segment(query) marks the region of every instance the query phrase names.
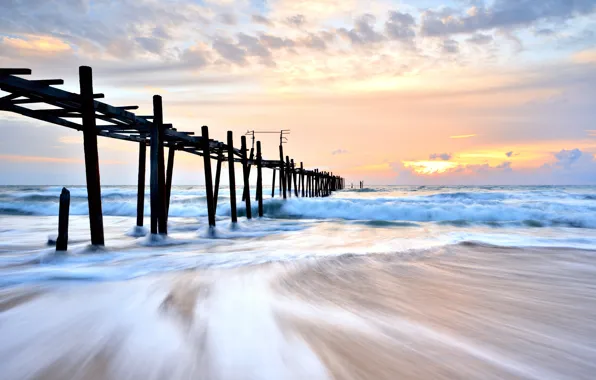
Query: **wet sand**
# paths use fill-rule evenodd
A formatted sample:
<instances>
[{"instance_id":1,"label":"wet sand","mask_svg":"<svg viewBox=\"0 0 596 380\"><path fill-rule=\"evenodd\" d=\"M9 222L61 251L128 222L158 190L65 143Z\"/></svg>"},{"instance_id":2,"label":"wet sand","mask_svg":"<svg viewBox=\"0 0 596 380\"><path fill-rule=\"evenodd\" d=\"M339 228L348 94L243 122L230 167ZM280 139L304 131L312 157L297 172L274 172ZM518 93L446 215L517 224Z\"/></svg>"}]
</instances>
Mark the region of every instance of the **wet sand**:
<instances>
[{"instance_id":1,"label":"wet sand","mask_svg":"<svg viewBox=\"0 0 596 380\"><path fill-rule=\"evenodd\" d=\"M391 255L358 255L213 271L192 271L117 283L15 289L0 292L0 372L2 379L290 379L502 379L593 379L596 365L596 252L566 249L508 249L467 244Z\"/></svg>"}]
</instances>

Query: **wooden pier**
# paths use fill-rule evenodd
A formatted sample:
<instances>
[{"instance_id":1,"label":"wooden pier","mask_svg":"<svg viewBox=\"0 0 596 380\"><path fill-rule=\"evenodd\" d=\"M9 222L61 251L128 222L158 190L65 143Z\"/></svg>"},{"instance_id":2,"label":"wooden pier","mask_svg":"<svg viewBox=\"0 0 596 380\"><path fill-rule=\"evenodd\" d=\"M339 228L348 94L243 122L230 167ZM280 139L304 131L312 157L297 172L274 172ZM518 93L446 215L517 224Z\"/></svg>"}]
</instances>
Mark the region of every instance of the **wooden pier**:
<instances>
[{"instance_id":1,"label":"wooden pier","mask_svg":"<svg viewBox=\"0 0 596 380\"><path fill-rule=\"evenodd\" d=\"M242 136L240 149L234 147L232 131L228 131L226 143L210 139L208 126L201 127L201 136L194 136L194 132L183 132L164 122L162 98L158 95L153 96L153 116L138 116L131 112L139 106L114 106L98 101L103 95L94 92L91 67L83 66L79 68L80 95L53 87L64 83L62 79L30 80L19 77L32 74L30 69L0 69L0 89L8 94L0 98L0 110L18 114L83 132L83 136L91 241L92 245L104 245L103 217L101 197L101 187L97 136L129 141L138 144L139 150L137 216L137 226L143 226L146 147L150 146L150 187L151 223L150 230L152 234L167 234L167 226L175 152L180 151L203 157L209 226L214 226L222 163L227 160L229 171L231 221L237 223L235 164L239 162L242 166L243 179L242 200L246 207L246 218L251 219L252 215L249 183L251 168L256 165L257 178L256 197L258 216L263 217L263 196L262 169L273 169L273 187L271 197L275 195L275 175L279 174L279 195L285 199L292 196L313 197L329 196L333 191L344 189L345 179L332 173L304 169L302 161L299 168L289 156L284 157L283 142L280 137L279 159L267 160L261 156L261 142L257 141L256 158L253 149L248 153L246 145L246 136ZM216 176L213 184L211 160L216 160ZM52 108L32 109L26 107L32 105L45 105ZM164 150L167 146L168 150L167 171L164 159Z\"/></svg>"}]
</instances>

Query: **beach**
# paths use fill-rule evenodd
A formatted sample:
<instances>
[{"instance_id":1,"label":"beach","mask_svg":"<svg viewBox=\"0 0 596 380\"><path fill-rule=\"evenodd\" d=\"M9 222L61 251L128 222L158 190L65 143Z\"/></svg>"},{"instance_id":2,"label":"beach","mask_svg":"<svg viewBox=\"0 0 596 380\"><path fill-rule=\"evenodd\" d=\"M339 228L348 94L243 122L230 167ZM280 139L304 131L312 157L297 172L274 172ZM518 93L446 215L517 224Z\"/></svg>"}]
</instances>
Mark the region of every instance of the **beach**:
<instances>
[{"instance_id":1,"label":"beach","mask_svg":"<svg viewBox=\"0 0 596 380\"><path fill-rule=\"evenodd\" d=\"M596 353L596 234L592 224L595 188L453 188L430 189L385 187L363 191L344 191L323 199L266 200L266 217L231 225L226 217L224 193L215 230L209 230L201 206L201 189L175 189L172 203L183 211L185 201L197 207L195 214L171 217L169 237L134 236L134 207L131 215L105 215L106 248L88 247L88 221L84 213L72 215L69 251L57 254L46 242L56 227L54 188L33 189L29 199L19 201L4 188L0 200L14 207L41 207L34 215L5 211L0 218L0 371L3 379L359 379L470 379L591 379L596 367L592 359ZM120 188L106 198L107 208L123 209L135 199Z\"/></svg>"},{"instance_id":2,"label":"beach","mask_svg":"<svg viewBox=\"0 0 596 380\"><path fill-rule=\"evenodd\" d=\"M147 277L131 281L46 289L35 285L4 292L0 297L0 324L2 371L5 379L175 379L194 378L217 379L409 379L448 378L590 379L596 367L592 359L596 350L596 264L593 251L553 249L512 249L466 244L401 255L346 256L295 263L266 264L242 269L195 271Z\"/></svg>"}]
</instances>

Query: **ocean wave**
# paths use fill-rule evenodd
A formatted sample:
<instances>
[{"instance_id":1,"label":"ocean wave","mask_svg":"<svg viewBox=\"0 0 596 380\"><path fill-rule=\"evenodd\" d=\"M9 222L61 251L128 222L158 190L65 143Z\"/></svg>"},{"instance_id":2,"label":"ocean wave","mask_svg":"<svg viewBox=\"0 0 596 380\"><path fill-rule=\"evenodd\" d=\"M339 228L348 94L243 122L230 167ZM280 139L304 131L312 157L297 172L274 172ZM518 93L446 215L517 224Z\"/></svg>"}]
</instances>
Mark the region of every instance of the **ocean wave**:
<instances>
[{"instance_id":1,"label":"ocean wave","mask_svg":"<svg viewBox=\"0 0 596 380\"><path fill-rule=\"evenodd\" d=\"M336 196L321 198L266 199L264 203L264 213L266 217L282 219L337 219L369 223L372 228L385 226L406 227L409 223L432 222L462 227L474 224L483 224L496 227L521 226L536 228L554 226L561 226L581 228L596 228L596 192L591 188L583 189L541 188L510 191L500 186L486 190L458 188L443 189L438 192L424 193L428 188L408 188L417 191L405 196L403 187L396 188L392 194L387 186L370 190L382 192L379 196L359 196L343 196L351 192L342 191ZM58 215L59 187L43 187L28 190L3 188L0 197L0 215ZM207 215L206 199L204 189L196 187L174 187L172 192L169 215L173 217L203 217ZM109 187L102 189L104 216L136 216L136 187ZM86 215L88 210L85 187L71 188L71 215ZM217 214L224 217L230 215L228 189L222 189L219 196ZM238 216L246 216L245 206L238 191ZM145 198L145 216L150 214L149 193ZM252 201L253 216L257 214L257 202Z\"/></svg>"},{"instance_id":2,"label":"ocean wave","mask_svg":"<svg viewBox=\"0 0 596 380\"><path fill-rule=\"evenodd\" d=\"M563 226L581 228L596 228L596 206L576 205L552 202L529 203L524 204L500 202L477 202L470 204L458 201L439 201L431 202L426 199L419 202L401 199L354 199L325 198L321 199L290 199L286 201L277 200L266 202L265 215L274 218L340 219L351 220L419 222L437 222L463 226L476 223L491 224L495 226L524 225L533 227L552 226Z\"/></svg>"}]
</instances>

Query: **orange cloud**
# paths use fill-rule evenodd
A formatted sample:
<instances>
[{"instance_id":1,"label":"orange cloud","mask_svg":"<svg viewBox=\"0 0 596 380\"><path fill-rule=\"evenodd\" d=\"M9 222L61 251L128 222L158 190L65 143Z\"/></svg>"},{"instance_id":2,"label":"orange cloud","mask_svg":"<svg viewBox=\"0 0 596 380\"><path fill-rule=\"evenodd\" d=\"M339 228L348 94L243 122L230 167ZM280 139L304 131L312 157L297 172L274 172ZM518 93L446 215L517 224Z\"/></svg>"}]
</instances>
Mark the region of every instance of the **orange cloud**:
<instances>
[{"instance_id":1,"label":"orange cloud","mask_svg":"<svg viewBox=\"0 0 596 380\"><path fill-rule=\"evenodd\" d=\"M415 172L419 174L430 175L434 174L443 173L447 171L457 167L458 165L457 163L446 161L402 161L404 167L408 168L412 168Z\"/></svg>"},{"instance_id":2,"label":"orange cloud","mask_svg":"<svg viewBox=\"0 0 596 380\"><path fill-rule=\"evenodd\" d=\"M6 37L1 38L1 44L21 52L23 53L44 54L50 54L59 53L71 50L71 46L59 39L47 36L40 36L29 35L18 38Z\"/></svg>"},{"instance_id":3,"label":"orange cloud","mask_svg":"<svg viewBox=\"0 0 596 380\"><path fill-rule=\"evenodd\" d=\"M596 63L596 49L587 49L589 50L584 50L580 52L573 54L572 58L572 62L582 64Z\"/></svg>"},{"instance_id":4,"label":"orange cloud","mask_svg":"<svg viewBox=\"0 0 596 380\"><path fill-rule=\"evenodd\" d=\"M469 138L477 136L476 134L470 134L466 135L455 135L449 137L452 139L460 139Z\"/></svg>"}]
</instances>

